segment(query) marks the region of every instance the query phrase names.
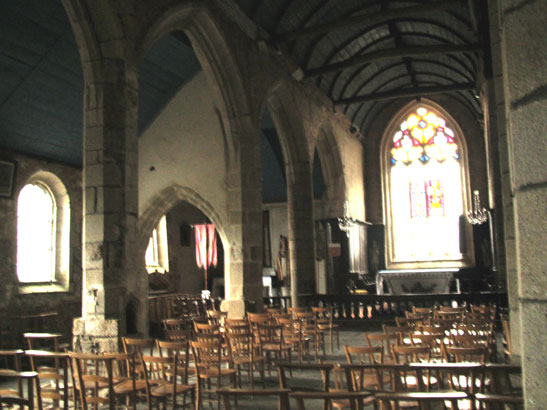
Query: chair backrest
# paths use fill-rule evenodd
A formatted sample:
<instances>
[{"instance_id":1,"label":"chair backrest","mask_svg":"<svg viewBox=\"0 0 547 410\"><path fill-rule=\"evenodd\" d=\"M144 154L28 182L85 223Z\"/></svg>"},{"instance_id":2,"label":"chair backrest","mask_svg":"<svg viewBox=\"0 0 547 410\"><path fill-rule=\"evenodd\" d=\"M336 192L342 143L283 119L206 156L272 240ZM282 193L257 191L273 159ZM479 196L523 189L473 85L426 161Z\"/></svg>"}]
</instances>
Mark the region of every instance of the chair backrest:
<instances>
[{"instance_id":1,"label":"chair backrest","mask_svg":"<svg viewBox=\"0 0 547 410\"><path fill-rule=\"evenodd\" d=\"M443 356L447 362L471 362L486 363L487 347L483 345L478 345L474 347L462 347L444 346L444 352Z\"/></svg>"},{"instance_id":2,"label":"chair backrest","mask_svg":"<svg viewBox=\"0 0 547 410\"><path fill-rule=\"evenodd\" d=\"M283 346L284 338L284 326L270 323L258 323L257 330L258 338L261 349L276 350L281 351Z\"/></svg>"},{"instance_id":3,"label":"chair backrest","mask_svg":"<svg viewBox=\"0 0 547 410\"><path fill-rule=\"evenodd\" d=\"M114 410L115 406L113 384L113 357L107 355L97 354L69 353L71 369L74 375L74 381L76 389L79 394L80 403L83 410L87 410L88 406L107 405L110 410Z\"/></svg>"},{"instance_id":4,"label":"chair backrest","mask_svg":"<svg viewBox=\"0 0 547 410\"><path fill-rule=\"evenodd\" d=\"M206 313L207 318L209 323L215 325L222 327L224 326L226 318L227 318L228 314L227 312L216 310L207 310Z\"/></svg>"},{"instance_id":5,"label":"chair backrest","mask_svg":"<svg viewBox=\"0 0 547 410\"><path fill-rule=\"evenodd\" d=\"M253 335L249 332L245 333L231 333L227 334L228 345L230 349L231 356L235 358L236 357L247 357L252 360L255 355L255 339Z\"/></svg>"},{"instance_id":6,"label":"chair backrest","mask_svg":"<svg viewBox=\"0 0 547 410\"><path fill-rule=\"evenodd\" d=\"M165 337L168 341L169 340L175 341L181 339L186 339L192 331L192 322L186 319L162 319L163 332Z\"/></svg>"},{"instance_id":7,"label":"chair backrest","mask_svg":"<svg viewBox=\"0 0 547 410\"><path fill-rule=\"evenodd\" d=\"M0 350L0 358L6 363L1 368L13 370L17 372L21 372L22 368L21 367L21 359L25 352L21 349L12 349L10 350ZM22 384L23 378L17 378L17 385L18 387L16 392L20 395L22 395Z\"/></svg>"},{"instance_id":8,"label":"chair backrest","mask_svg":"<svg viewBox=\"0 0 547 410\"><path fill-rule=\"evenodd\" d=\"M189 350L189 340L178 342L156 340L156 344L160 357L170 357L168 358L178 357L178 372L183 378L186 384L188 377L188 373L190 357Z\"/></svg>"},{"instance_id":9,"label":"chair backrest","mask_svg":"<svg viewBox=\"0 0 547 410\"><path fill-rule=\"evenodd\" d=\"M430 351L429 347L425 346L410 346L406 345L404 346L396 345L392 347L393 355L397 364L405 364L428 361L430 360Z\"/></svg>"},{"instance_id":10,"label":"chair backrest","mask_svg":"<svg viewBox=\"0 0 547 410\"><path fill-rule=\"evenodd\" d=\"M382 346L383 350L384 357L392 357L392 353L391 346L395 345L399 339L398 335L394 333L365 333L364 336L368 346Z\"/></svg>"},{"instance_id":11,"label":"chair backrest","mask_svg":"<svg viewBox=\"0 0 547 410\"><path fill-rule=\"evenodd\" d=\"M201 341L191 341L190 344L197 371L206 371L213 368L219 375L222 363L223 349L219 339L211 339L213 340Z\"/></svg>"},{"instance_id":12,"label":"chair backrest","mask_svg":"<svg viewBox=\"0 0 547 410\"><path fill-rule=\"evenodd\" d=\"M216 324L206 323L195 321L194 322L194 329L196 334L198 334L219 335L221 332L220 326Z\"/></svg>"},{"instance_id":13,"label":"chair backrest","mask_svg":"<svg viewBox=\"0 0 547 410\"><path fill-rule=\"evenodd\" d=\"M42 410L41 389L37 372L31 371L22 372L9 369L0 369L0 377L3 382L13 382L18 385L23 385L26 380L26 387L16 394L6 394L0 395L0 410L5 404L8 407L15 406L19 406L21 409L25 407L31 410L35 409L35 402L38 410Z\"/></svg>"},{"instance_id":14,"label":"chair backrest","mask_svg":"<svg viewBox=\"0 0 547 410\"><path fill-rule=\"evenodd\" d=\"M272 320L271 316L267 313L252 313L248 312L247 315L247 319L252 332L256 335L257 335L258 330L257 328L259 324L263 324L272 322Z\"/></svg>"},{"instance_id":15,"label":"chair backrest","mask_svg":"<svg viewBox=\"0 0 547 410\"><path fill-rule=\"evenodd\" d=\"M69 391L68 374L68 355L63 352L57 352L38 350L26 350L25 354L30 360L32 370L38 372L38 378L42 386L41 392L43 404L47 407L52 404L56 407L60 406L59 402L62 400L65 408L68 408ZM37 366L36 361L40 362L40 367Z\"/></svg>"},{"instance_id":16,"label":"chair backrest","mask_svg":"<svg viewBox=\"0 0 547 410\"><path fill-rule=\"evenodd\" d=\"M141 353L145 354L152 355L155 343L154 339L150 338L140 338L122 337L122 341L124 352L129 354L133 353L137 354Z\"/></svg>"}]
</instances>

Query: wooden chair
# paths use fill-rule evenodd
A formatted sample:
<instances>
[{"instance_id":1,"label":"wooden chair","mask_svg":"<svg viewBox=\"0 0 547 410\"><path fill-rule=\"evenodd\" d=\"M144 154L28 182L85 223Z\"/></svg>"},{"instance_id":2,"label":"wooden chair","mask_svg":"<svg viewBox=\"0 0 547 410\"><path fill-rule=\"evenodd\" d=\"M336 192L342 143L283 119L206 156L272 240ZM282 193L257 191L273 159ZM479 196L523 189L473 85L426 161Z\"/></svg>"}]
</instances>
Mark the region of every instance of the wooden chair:
<instances>
[{"instance_id":1,"label":"wooden chair","mask_svg":"<svg viewBox=\"0 0 547 410\"><path fill-rule=\"evenodd\" d=\"M206 312L206 316L209 323L215 325L219 326L222 330L224 328L225 322L229 313L217 310L207 310Z\"/></svg>"},{"instance_id":2,"label":"wooden chair","mask_svg":"<svg viewBox=\"0 0 547 410\"><path fill-rule=\"evenodd\" d=\"M281 362L277 362L278 376L281 389L291 389L291 391L304 391L308 392L312 391L316 392L321 391L325 392L329 391L331 373L334 367L334 364L324 363L296 363L279 361ZM306 371L304 378L298 378L295 374L293 377L293 370L299 371ZM309 375L309 371L320 374L320 381L315 377ZM325 401L324 406L324 410L328 410L329 402ZM289 370L291 377L287 378L286 375L286 370Z\"/></svg>"},{"instance_id":3,"label":"wooden chair","mask_svg":"<svg viewBox=\"0 0 547 410\"><path fill-rule=\"evenodd\" d=\"M290 410L289 397L290 389L218 389L217 393L223 401L225 410L231 410L232 408L230 398L234 398L248 396L255 397L274 396L278 396L278 410Z\"/></svg>"},{"instance_id":4,"label":"wooden chair","mask_svg":"<svg viewBox=\"0 0 547 410\"><path fill-rule=\"evenodd\" d=\"M152 338L140 338L122 337L122 342L124 353L131 355L133 354L137 356L137 357L141 354L149 355L153 355L153 350L155 346L155 340ZM137 378L144 379L142 372L141 362L138 359L135 363L135 370ZM127 363L128 369L131 363Z\"/></svg>"},{"instance_id":5,"label":"wooden chair","mask_svg":"<svg viewBox=\"0 0 547 410\"><path fill-rule=\"evenodd\" d=\"M461 392L454 391L450 392L381 392L375 393L375 398L378 403L386 408L398 410L402 407L407 407L409 403L417 403L419 409L426 409L435 408L435 404L441 408L448 403L452 403L452 408L458 408L458 401L463 400L467 400L471 397L467 393Z\"/></svg>"},{"instance_id":6,"label":"wooden chair","mask_svg":"<svg viewBox=\"0 0 547 410\"><path fill-rule=\"evenodd\" d=\"M512 348L510 328L510 324L508 315L501 315L501 319L503 331L503 336L504 354L505 362L510 362L512 355Z\"/></svg>"},{"instance_id":7,"label":"wooden chair","mask_svg":"<svg viewBox=\"0 0 547 410\"><path fill-rule=\"evenodd\" d=\"M190 395L192 402L197 410L196 391L196 386L182 383L178 371L180 361L177 353L171 357L164 357L140 355L142 366L145 370L144 374L145 376L148 408L151 409L153 400L162 401L164 405L163 408L167 410L167 402L171 401L173 410L177 409L177 397L181 395L186 399L186 395ZM185 370L185 374L182 379L186 377L187 372Z\"/></svg>"},{"instance_id":8,"label":"wooden chair","mask_svg":"<svg viewBox=\"0 0 547 410\"><path fill-rule=\"evenodd\" d=\"M475 363L479 363L484 364L486 361L487 350L485 346L478 345L474 347L464 347L444 346L443 351L443 357L446 362L459 363L464 362Z\"/></svg>"},{"instance_id":9,"label":"wooden chair","mask_svg":"<svg viewBox=\"0 0 547 410\"><path fill-rule=\"evenodd\" d=\"M69 353L71 371L73 375L73 385L75 392L75 396L79 397L79 400L82 410L87 410L90 405L96 410L100 405L106 405L109 410L115 410L115 396L113 386L113 357L95 354L73 353Z\"/></svg>"},{"instance_id":10,"label":"wooden chair","mask_svg":"<svg viewBox=\"0 0 547 410\"><path fill-rule=\"evenodd\" d=\"M289 316L290 317L280 317L276 318L276 323L284 327L284 343L289 346L298 353L299 363L302 363L303 356L305 351L308 361L310 357L310 349L309 345L310 339L303 330L302 322L298 321Z\"/></svg>"},{"instance_id":11,"label":"wooden chair","mask_svg":"<svg viewBox=\"0 0 547 410\"><path fill-rule=\"evenodd\" d=\"M272 320L271 316L267 313L249 313L251 312L247 313L247 319L250 327L253 334L257 335L257 328L259 324L271 323L273 321Z\"/></svg>"},{"instance_id":12,"label":"wooden chair","mask_svg":"<svg viewBox=\"0 0 547 410\"><path fill-rule=\"evenodd\" d=\"M1 368L6 369L13 370L20 373L22 369L21 364L21 360L24 354L24 351L20 349L14 349L12 350L0 350L0 358L4 359L5 365ZM4 395L13 396L23 397L23 378L16 378L17 384L17 389L9 388L11 387L0 388L0 396Z\"/></svg>"},{"instance_id":13,"label":"wooden chair","mask_svg":"<svg viewBox=\"0 0 547 410\"><path fill-rule=\"evenodd\" d=\"M433 360L437 359L440 360L443 356L443 348L449 340L447 336L443 333L430 333L426 334L422 333L411 333L408 337L412 346L427 346L430 350L430 358Z\"/></svg>"},{"instance_id":14,"label":"wooden chair","mask_svg":"<svg viewBox=\"0 0 547 410\"><path fill-rule=\"evenodd\" d=\"M325 344L325 330L320 328L318 324L315 319L315 314L312 312L307 310L302 312L296 310L293 314L296 320L301 321L302 325L302 329L305 335L310 338L310 342L314 344L315 358L317 362L319 359L319 349L322 348L322 357L326 357Z\"/></svg>"},{"instance_id":15,"label":"wooden chair","mask_svg":"<svg viewBox=\"0 0 547 410\"><path fill-rule=\"evenodd\" d=\"M61 350L60 340L62 337L62 335L58 333L41 333L27 332L22 335L26 339L29 350L48 350L58 352Z\"/></svg>"},{"instance_id":16,"label":"wooden chair","mask_svg":"<svg viewBox=\"0 0 547 410\"><path fill-rule=\"evenodd\" d=\"M189 383L189 376L197 374L195 364L191 365L192 360L191 359L189 344L190 340L172 342L174 341L166 341L156 340L156 346L160 357L167 357L172 358L176 356L178 358L177 369L177 375L181 380L182 383L188 385ZM166 369L165 371L168 376L172 376L172 369Z\"/></svg>"},{"instance_id":17,"label":"wooden chair","mask_svg":"<svg viewBox=\"0 0 547 410\"><path fill-rule=\"evenodd\" d=\"M134 410L136 410L138 396L146 390L146 383L144 379L137 379L136 368L141 368L140 359L137 367L136 364L138 354L114 353L108 353L108 354L103 355L112 359L112 369L113 391L116 397L120 396L125 398L125 406ZM140 376L144 376L142 372Z\"/></svg>"},{"instance_id":18,"label":"wooden chair","mask_svg":"<svg viewBox=\"0 0 547 410\"><path fill-rule=\"evenodd\" d=\"M336 334L337 349L341 348L340 347L339 332L339 324L334 323L333 320L334 316L332 307L312 307L312 311L315 315L315 321L317 325L319 331L328 332L329 336L330 346L330 352L333 353L334 339L334 334Z\"/></svg>"},{"instance_id":19,"label":"wooden chair","mask_svg":"<svg viewBox=\"0 0 547 410\"><path fill-rule=\"evenodd\" d=\"M198 392L197 405L198 409L202 400L202 393L207 393L210 395L214 393L223 386L223 380L229 379L233 388L237 388L237 379L236 370L230 367L226 367L226 362L223 358L224 354L224 350L219 339L207 341L191 341L190 343L197 371ZM215 388L211 388L211 382L216 380L216 384ZM220 410L220 398L217 398L217 405Z\"/></svg>"},{"instance_id":20,"label":"wooden chair","mask_svg":"<svg viewBox=\"0 0 547 410\"><path fill-rule=\"evenodd\" d=\"M274 358L279 361L286 360L290 362L292 361L292 354L291 356L292 347L285 342L284 333L284 326L269 323L258 323L257 329L260 349L261 354L264 355L268 368L268 374L271 375L271 370Z\"/></svg>"},{"instance_id":21,"label":"wooden chair","mask_svg":"<svg viewBox=\"0 0 547 410\"><path fill-rule=\"evenodd\" d=\"M2 409L5 404L9 407L18 405L21 410L25 407L30 410L34 410L36 404L37 410L43 410L40 391L40 385L37 372L31 371L24 372L8 369L0 369L0 377L3 382L12 382L18 386L22 386L26 380L26 388L23 388L19 391L11 392L6 389L0 389L0 409Z\"/></svg>"},{"instance_id":22,"label":"wooden chair","mask_svg":"<svg viewBox=\"0 0 547 410\"><path fill-rule=\"evenodd\" d=\"M376 369L367 369L363 367L358 370L351 372L353 389L357 391L370 390L384 390L386 385L390 385L392 381L388 373L384 374ZM346 358L348 364L380 364L384 363L384 351L382 346L367 347L363 346L353 346L345 345L344 350Z\"/></svg>"},{"instance_id":23,"label":"wooden chair","mask_svg":"<svg viewBox=\"0 0 547 410\"><path fill-rule=\"evenodd\" d=\"M185 319L172 319L163 319L162 322L163 333L166 340L176 341L180 339L186 339L192 335L193 330L192 323Z\"/></svg>"},{"instance_id":24,"label":"wooden chair","mask_svg":"<svg viewBox=\"0 0 547 410\"><path fill-rule=\"evenodd\" d=\"M434 377L430 377L429 373L422 374L410 368L404 371L402 375L395 381L394 385L400 387L403 391L424 390L429 391L432 386L437 384L437 379ZM407 345L401 346L392 346L392 349L396 364L405 364L426 362L430 361L431 356L429 347L425 346L413 346Z\"/></svg>"},{"instance_id":25,"label":"wooden chair","mask_svg":"<svg viewBox=\"0 0 547 410\"><path fill-rule=\"evenodd\" d=\"M254 389L254 373L255 369L260 372L263 388L265 388L264 362L265 358L261 355L260 351L256 345L254 336L249 332L245 333L228 333L227 338L233 365L237 372L238 382L238 387L242 388L241 377L241 371L245 369L248 373L250 381L251 389Z\"/></svg>"},{"instance_id":26,"label":"wooden chair","mask_svg":"<svg viewBox=\"0 0 547 410\"><path fill-rule=\"evenodd\" d=\"M349 407L353 410L362 409L364 405L363 400L373 397L371 392L360 392L338 391L316 392L309 392L301 391L290 393L290 397L296 400L298 410L306 410L305 402L309 400L324 400L327 408L329 402L349 402Z\"/></svg>"},{"instance_id":27,"label":"wooden chair","mask_svg":"<svg viewBox=\"0 0 547 410\"><path fill-rule=\"evenodd\" d=\"M43 404L49 404L56 408L60 408L60 402L63 401L63 408L66 410L69 408L69 394L68 371L68 354L61 352L56 352L40 350L28 350L24 353L30 360L32 370L37 372L40 385L40 395ZM40 360L42 364L46 363L48 365L42 367L38 370L36 364L36 360Z\"/></svg>"},{"instance_id":28,"label":"wooden chair","mask_svg":"<svg viewBox=\"0 0 547 410\"><path fill-rule=\"evenodd\" d=\"M391 347L396 344L399 340L399 336L394 333L365 333L364 336L368 346L374 347L375 346L381 346L383 349L383 363L394 363L394 359Z\"/></svg>"},{"instance_id":29,"label":"wooden chair","mask_svg":"<svg viewBox=\"0 0 547 410\"><path fill-rule=\"evenodd\" d=\"M493 394L477 393L473 396L477 404L478 404L477 409L484 410L497 410L501 409L512 410L521 410L525 408L524 403L524 399L522 395L518 394L505 394L501 395Z\"/></svg>"}]
</instances>

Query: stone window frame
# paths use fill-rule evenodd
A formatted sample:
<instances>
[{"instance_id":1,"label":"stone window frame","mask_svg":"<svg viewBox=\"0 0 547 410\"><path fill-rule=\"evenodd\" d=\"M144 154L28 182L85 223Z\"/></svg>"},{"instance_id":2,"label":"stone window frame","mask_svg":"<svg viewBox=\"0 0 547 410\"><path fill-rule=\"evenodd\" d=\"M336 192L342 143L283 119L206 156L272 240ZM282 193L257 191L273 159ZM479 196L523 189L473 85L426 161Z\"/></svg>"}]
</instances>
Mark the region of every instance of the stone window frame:
<instances>
[{"instance_id":1,"label":"stone window frame","mask_svg":"<svg viewBox=\"0 0 547 410\"><path fill-rule=\"evenodd\" d=\"M451 267L461 267L472 266L474 258L472 232L467 225L464 233L466 246L462 251L462 256L461 260L411 261L394 261L394 250L393 235L390 228L392 218L391 213L393 211L391 201L391 148L393 140L393 136L405 119L419 107L423 107L446 120L456 135L459 155L461 187L462 191L463 211L464 215L469 208L470 200L470 184L467 141L463 132L455 118L441 106L429 100L423 100L419 102L414 101L409 103L395 114L386 128L381 139L380 148L380 155L382 186L383 218L386 229L385 236L386 254L386 265L388 269L438 268Z\"/></svg>"},{"instance_id":2,"label":"stone window frame","mask_svg":"<svg viewBox=\"0 0 547 410\"><path fill-rule=\"evenodd\" d=\"M70 199L66 188L61 179L51 172L45 171L38 171L29 178L23 186L24 187L30 184L39 184L45 187L53 195L55 210L55 255L54 280L50 282L19 282L19 294L41 293L68 292L70 285L70 216L71 212L70 205ZM18 202L15 207L18 209ZM19 200L19 194L16 199Z\"/></svg>"}]
</instances>

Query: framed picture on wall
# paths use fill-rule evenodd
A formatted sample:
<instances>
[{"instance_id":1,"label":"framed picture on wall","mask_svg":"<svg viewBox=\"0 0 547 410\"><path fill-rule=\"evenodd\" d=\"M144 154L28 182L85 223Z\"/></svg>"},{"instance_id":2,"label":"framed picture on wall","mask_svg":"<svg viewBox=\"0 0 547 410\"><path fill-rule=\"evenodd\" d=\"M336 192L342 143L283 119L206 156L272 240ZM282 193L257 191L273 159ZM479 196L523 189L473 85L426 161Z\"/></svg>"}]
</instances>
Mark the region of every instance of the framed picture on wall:
<instances>
[{"instance_id":1,"label":"framed picture on wall","mask_svg":"<svg viewBox=\"0 0 547 410\"><path fill-rule=\"evenodd\" d=\"M0 160L0 197L5 198L11 198L13 194L13 190L15 173L15 169L16 163L12 161Z\"/></svg>"}]
</instances>

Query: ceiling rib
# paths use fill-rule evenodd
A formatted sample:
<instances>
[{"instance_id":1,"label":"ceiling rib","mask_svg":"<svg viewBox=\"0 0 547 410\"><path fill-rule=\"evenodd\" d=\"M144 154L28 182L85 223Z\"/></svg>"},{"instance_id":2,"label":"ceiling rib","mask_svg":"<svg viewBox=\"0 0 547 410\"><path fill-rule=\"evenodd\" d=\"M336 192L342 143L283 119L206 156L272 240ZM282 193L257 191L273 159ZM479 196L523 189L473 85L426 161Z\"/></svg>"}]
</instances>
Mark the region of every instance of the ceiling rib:
<instances>
[{"instance_id":1,"label":"ceiling rib","mask_svg":"<svg viewBox=\"0 0 547 410\"><path fill-rule=\"evenodd\" d=\"M329 32L354 26L361 27L368 24L376 24L394 19L403 18L415 15L418 16L423 16L424 13L434 13L449 8L462 0L444 0L424 5L405 7L349 17L328 23L309 27L278 34L273 37L273 42L284 42L298 39L304 37Z\"/></svg>"},{"instance_id":2,"label":"ceiling rib","mask_svg":"<svg viewBox=\"0 0 547 410\"><path fill-rule=\"evenodd\" d=\"M473 44L471 45L442 45L422 47L409 47L380 50L363 55L351 58L347 60L332 64L308 70L304 73L306 77L312 77L354 66L369 63L378 60L382 60L392 58L408 57L435 54L445 54L462 53L477 52L481 50L480 44Z\"/></svg>"},{"instance_id":3,"label":"ceiling rib","mask_svg":"<svg viewBox=\"0 0 547 410\"><path fill-rule=\"evenodd\" d=\"M427 87L418 87L407 89L403 89L358 96L338 100L333 103L340 105L346 105L356 103L371 101L387 100L405 97L412 97L437 94L450 93L475 89L475 84L470 82L469 83L465 83L450 85Z\"/></svg>"}]
</instances>

